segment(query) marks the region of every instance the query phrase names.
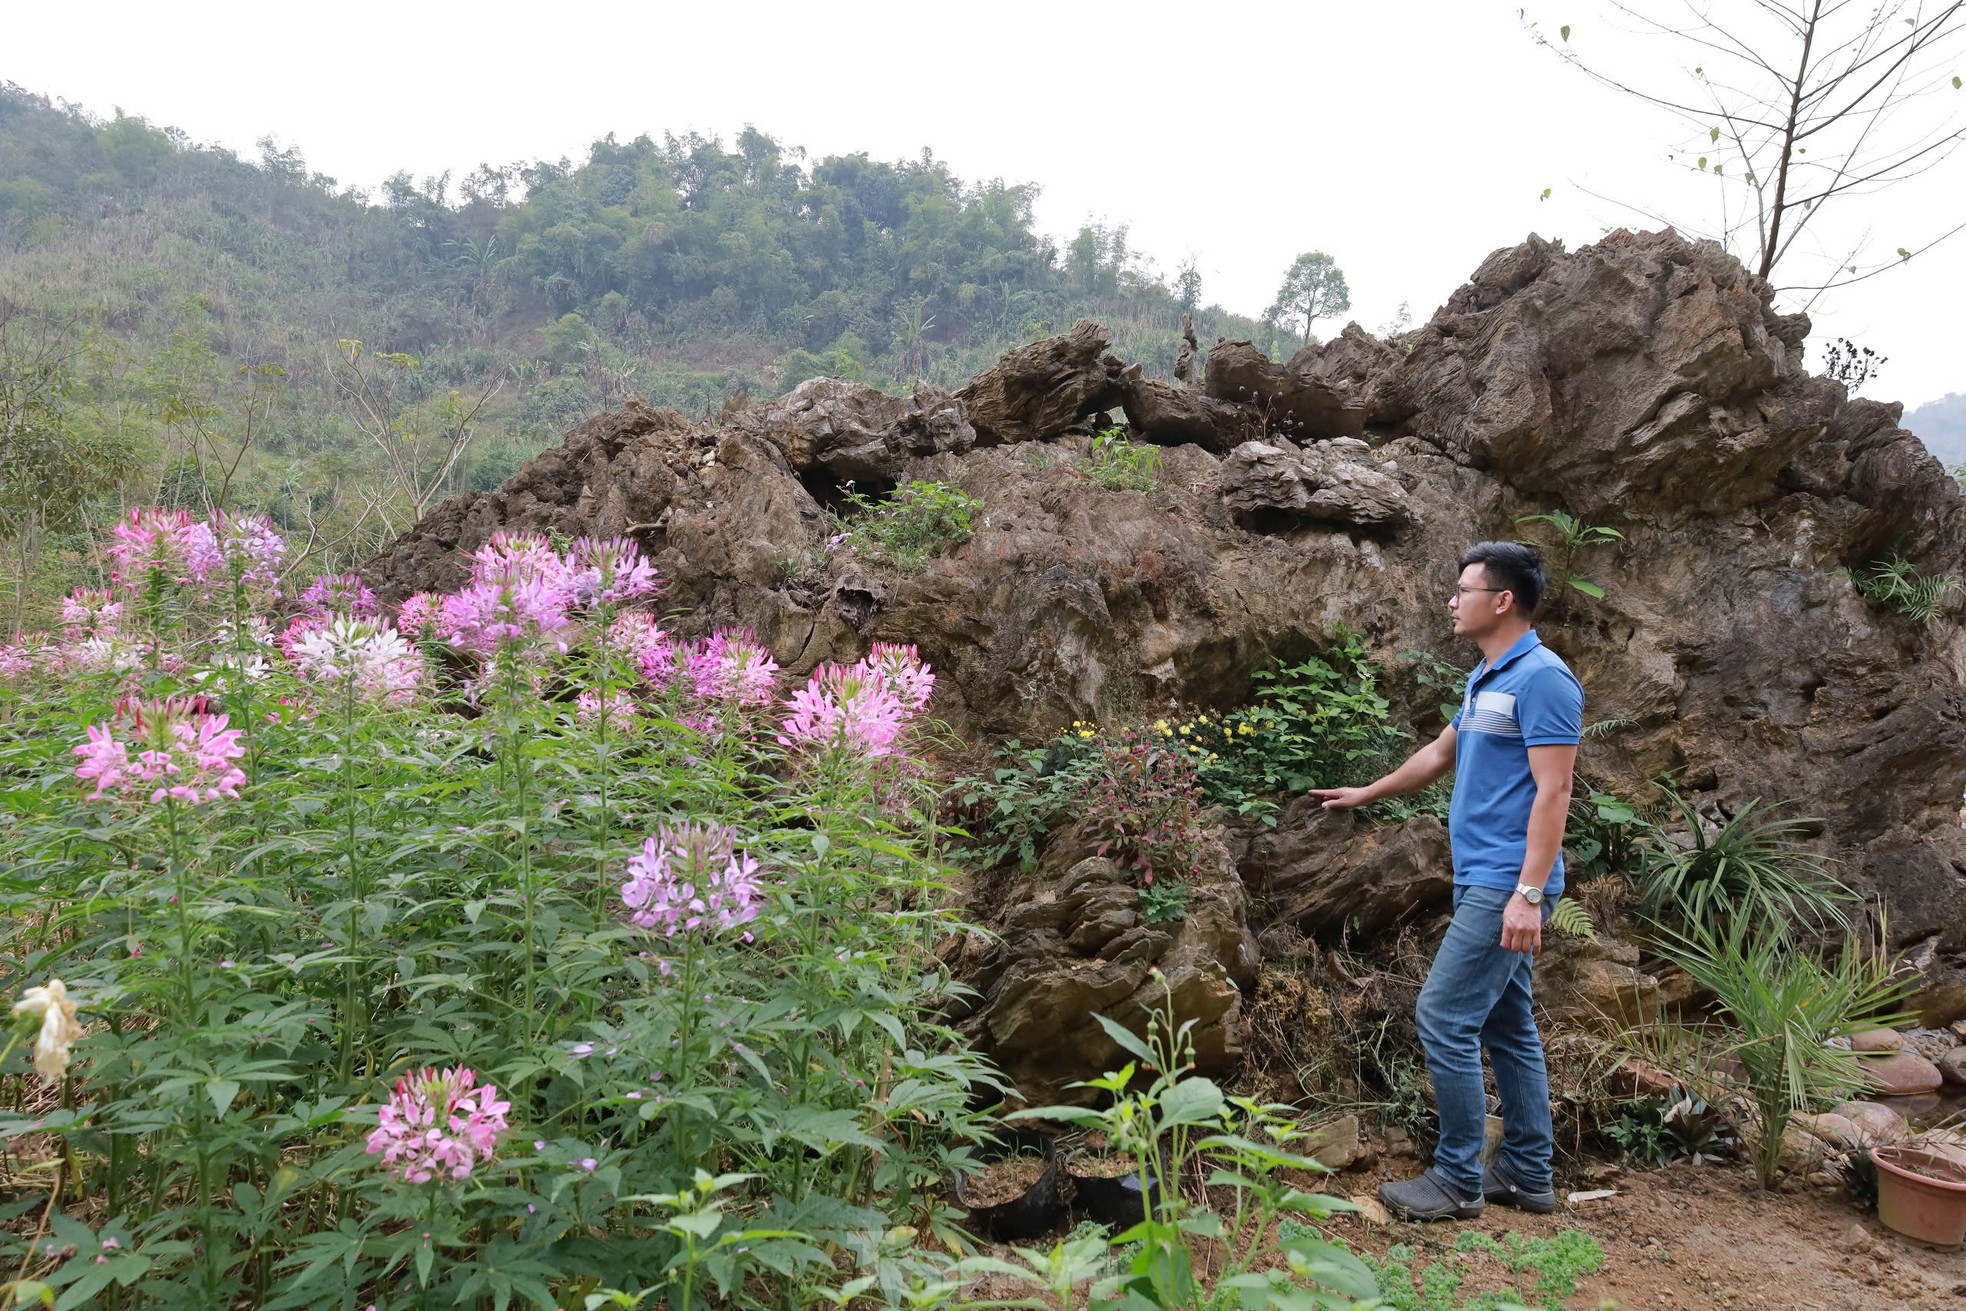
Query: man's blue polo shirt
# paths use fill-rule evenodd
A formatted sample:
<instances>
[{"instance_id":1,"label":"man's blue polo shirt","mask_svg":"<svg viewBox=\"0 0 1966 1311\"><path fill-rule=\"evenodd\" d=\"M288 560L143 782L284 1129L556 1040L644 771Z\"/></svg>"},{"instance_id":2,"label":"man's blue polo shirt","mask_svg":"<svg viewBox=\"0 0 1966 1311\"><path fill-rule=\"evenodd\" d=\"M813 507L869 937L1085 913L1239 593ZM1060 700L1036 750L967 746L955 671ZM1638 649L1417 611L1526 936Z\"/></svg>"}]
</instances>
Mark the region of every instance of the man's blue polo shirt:
<instances>
[{"instance_id":1,"label":"man's blue polo shirt","mask_svg":"<svg viewBox=\"0 0 1966 1311\"><path fill-rule=\"evenodd\" d=\"M1469 677L1462 707L1452 722L1457 732L1455 776L1449 823L1455 883L1513 890L1521 880L1531 808L1538 790L1529 766L1527 747L1579 743L1582 729L1583 689L1566 664L1530 630L1493 663L1483 662ZM1545 889L1552 896L1561 893L1565 880L1560 851Z\"/></svg>"}]
</instances>

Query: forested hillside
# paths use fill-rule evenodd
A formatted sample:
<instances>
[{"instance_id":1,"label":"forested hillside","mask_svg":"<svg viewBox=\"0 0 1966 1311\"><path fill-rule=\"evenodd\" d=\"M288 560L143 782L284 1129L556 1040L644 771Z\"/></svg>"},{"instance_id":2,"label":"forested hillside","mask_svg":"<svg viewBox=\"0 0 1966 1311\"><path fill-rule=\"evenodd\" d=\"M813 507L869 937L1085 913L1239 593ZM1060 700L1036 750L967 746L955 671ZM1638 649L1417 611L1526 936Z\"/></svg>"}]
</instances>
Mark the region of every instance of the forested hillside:
<instances>
[{"instance_id":1,"label":"forested hillside","mask_svg":"<svg viewBox=\"0 0 1966 1311\"><path fill-rule=\"evenodd\" d=\"M481 167L462 179L393 177L372 197L310 171L298 153L265 146L254 163L129 116L103 122L10 86L0 86L0 307L13 429L57 423L65 445L0 475L0 531L17 572L79 519L48 496L95 491L97 508L122 499L261 506L325 557L352 558L399 529L445 491L495 485L578 418L635 393L700 416L737 394L772 395L822 372L890 387L964 379L1006 347L1095 315L1114 330L1116 348L1157 372L1172 368L1182 312L1193 309L1202 340L1238 335L1288 349L1296 340L1265 323L1204 306L1192 267L1169 284L1142 272L1122 228L1086 227L1062 248L1033 227L1033 187L961 180L930 156L888 164L855 154L814 160L751 128L727 146L698 136L596 141L586 161Z\"/></svg>"},{"instance_id":2,"label":"forested hillside","mask_svg":"<svg viewBox=\"0 0 1966 1311\"><path fill-rule=\"evenodd\" d=\"M1950 468L1966 464L1966 393L1950 393L1943 398L1928 402L1905 414L1904 425L1919 436L1930 450Z\"/></svg>"}]
</instances>

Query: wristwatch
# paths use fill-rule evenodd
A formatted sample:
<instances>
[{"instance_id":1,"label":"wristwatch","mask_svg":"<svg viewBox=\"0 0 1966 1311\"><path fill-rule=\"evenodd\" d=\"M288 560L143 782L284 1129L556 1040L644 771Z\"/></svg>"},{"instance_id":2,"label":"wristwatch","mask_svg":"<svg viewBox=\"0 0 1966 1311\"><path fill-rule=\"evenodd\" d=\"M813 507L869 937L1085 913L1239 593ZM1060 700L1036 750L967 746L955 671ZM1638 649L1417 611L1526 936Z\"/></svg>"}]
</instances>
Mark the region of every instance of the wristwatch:
<instances>
[{"instance_id":1,"label":"wristwatch","mask_svg":"<svg viewBox=\"0 0 1966 1311\"><path fill-rule=\"evenodd\" d=\"M1524 883L1520 883L1515 890L1517 894L1522 896L1526 903L1533 907L1540 905L1544 898L1544 889Z\"/></svg>"}]
</instances>

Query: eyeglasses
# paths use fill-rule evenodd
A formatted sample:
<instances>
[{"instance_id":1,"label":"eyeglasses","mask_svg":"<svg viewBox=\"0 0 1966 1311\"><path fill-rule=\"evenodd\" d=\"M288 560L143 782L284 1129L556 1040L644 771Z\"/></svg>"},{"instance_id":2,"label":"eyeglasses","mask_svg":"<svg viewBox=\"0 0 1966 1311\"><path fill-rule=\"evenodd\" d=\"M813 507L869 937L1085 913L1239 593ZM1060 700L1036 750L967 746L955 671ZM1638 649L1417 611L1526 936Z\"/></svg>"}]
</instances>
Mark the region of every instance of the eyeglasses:
<instances>
[{"instance_id":1,"label":"eyeglasses","mask_svg":"<svg viewBox=\"0 0 1966 1311\"><path fill-rule=\"evenodd\" d=\"M1471 592L1478 592L1499 593L1511 590L1509 589L1482 587L1473 587L1459 584L1454 591L1457 598Z\"/></svg>"}]
</instances>

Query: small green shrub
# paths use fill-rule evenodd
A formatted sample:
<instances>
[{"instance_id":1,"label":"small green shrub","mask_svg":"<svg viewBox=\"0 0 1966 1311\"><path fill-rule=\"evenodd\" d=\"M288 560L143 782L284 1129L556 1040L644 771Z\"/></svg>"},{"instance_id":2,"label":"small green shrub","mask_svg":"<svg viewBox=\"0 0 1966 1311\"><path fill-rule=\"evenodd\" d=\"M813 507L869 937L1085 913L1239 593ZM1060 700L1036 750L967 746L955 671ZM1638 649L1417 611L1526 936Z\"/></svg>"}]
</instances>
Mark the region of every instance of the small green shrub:
<instances>
[{"instance_id":1,"label":"small green shrub","mask_svg":"<svg viewBox=\"0 0 1966 1311\"><path fill-rule=\"evenodd\" d=\"M1693 1091L1682 1089L1670 1094L1637 1098L1623 1104L1613 1118L1604 1123L1600 1132L1628 1158L1646 1166L1665 1167L1680 1159L1690 1159L1695 1165L1719 1155L1735 1144L1722 1111Z\"/></svg>"},{"instance_id":2,"label":"small green shrub","mask_svg":"<svg viewBox=\"0 0 1966 1311\"><path fill-rule=\"evenodd\" d=\"M1256 694L1253 704L1225 715L1204 711L1183 721L1155 721L1153 732L1192 762L1208 801L1241 810L1253 799L1283 792L1367 782L1395 762L1410 736L1393 721L1390 705L1378 688L1379 672L1355 634L1341 633L1338 646L1294 665L1255 674Z\"/></svg>"},{"instance_id":3,"label":"small green shrub","mask_svg":"<svg viewBox=\"0 0 1966 1311\"><path fill-rule=\"evenodd\" d=\"M1580 882L1635 870L1647 845L1658 846L1660 834L1656 824L1634 804L1588 785L1572 796L1564 844L1566 870L1571 881Z\"/></svg>"},{"instance_id":4,"label":"small green shrub","mask_svg":"<svg viewBox=\"0 0 1966 1311\"><path fill-rule=\"evenodd\" d=\"M1828 862L1798 841L1816 821L1803 818L1773 818L1769 813L1787 803L1764 809L1758 798L1747 803L1723 823L1711 827L1689 799L1667 787L1667 803L1684 824L1678 840L1659 839L1645 849L1639 863L1639 910L1646 920L1669 931L1738 922L1780 926L1846 925L1849 890L1828 874Z\"/></svg>"},{"instance_id":5,"label":"small green shrub","mask_svg":"<svg viewBox=\"0 0 1966 1311\"><path fill-rule=\"evenodd\" d=\"M1098 486L1110 490L1153 491L1157 486L1163 455L1159 446L1132 441L1121 428L1102 429L1094 437L1087 472L1089 479Z\"/></svg>"},{"instance_id":6,"label":"small green shrub","mask_svg":"<svg viewBox=\"0 0 1966 1311\"><path fill-rule=\"evenodd\" d=\"M1595 599L1603 599L1607 593L1601 586L1572 572L1572 566L1579 554L1588 548L1623 540L1623 534L1611 528L1589 524L1561 510L1518 517L1517 524L1543 523L1554 529L1556 537L1551 582L1552 591L1568 588Z\"/></svg>"},{"instance_id":7,"label":"small green shrub","mask_svg":"<svg viewBox=\"0 0 1966 1311\"><path fill-rule=\"evenodd\" d=\"M1868 603L1920 620L1929 620L1943 614L1945 598L1962 587L1959 579L1949 574L1924 575L1899 553L1894 552L1884 559L1851 572L1852 581L1859 593Z\"/></svg>"},{"instance_id":8,"label":"small green shrub","mask_svg":"<svg viewBox=\"0 0 1966 1311\"><path fill-rule=\"evenodd\" d=\"M1165 1185L1143 1189L1142 1217L1103 1246L1089 1235L1075 1251L1062 1243L1048 1252L1015 1248L1015 1263L982 1256L963 1263L957 1273L1001 1275L1052 1295L1053 1301L1008 1304L1075 1306L1074 1284L1090 1279L1082 1304L1105 1311L1182 1307L1307 1308L1376 1305L1381 1289L1366 1263L1308 1226L1272 1229L1288 1216L1317 1221L1356 1207L1342 1199L1306 1193L1284 1181L1283 1171L1315 1172L1324 1168L1295 1149L1305 1134L1288 1108L1229 1096L1207 1078L1184 1076L1193 1067L1192 1020L1174 1026L1170 1001L1151 1021L1144 1039L1102 1015L1094 1018L1130 1060L1121 1070L1077 1085L1103 1095L1105 1110L1058 1105L1017 1112L1011 1118L1045 1118L1101 1131L1118 1152L1140 1163L1146 1176ZM1203 1178L1225 1205L1218 1212L1179 1182ZM1197 1270L1195 1241L1212 1245L1208 1261ZM1123 1254L1122 1268L1109 1274L1107 1260Z\"/></svg>"},{"instance_id":9,"label":"small green shrub","mask_svg":"<svg viewBox=\"0 0 1966 1311\"><path fill-rule=\"evenodd\" d=\"M946 796L964 830L958 833L958 843L966 858L987 869L1014 857L1022 870L1034 869L1045 835L1077 811L1080 794L1100 756L1090 740L1097 735L1092 727L1075 721L1072 731L1045 747L1027 748L1014 739L998 752L999 766L986 775L966 775L954 779Z\"/></svg>"},{"instance_id":10,"label":"small green shrub","mask_svg":"<svg viewBox=\"0 0 1966 1311\"><path fill-rule=\"evenodd\" d=\"M1178 922L1186 918L1188 905L1188 890L1185 885L1169 880L1163 880L1140 888L1139 896L1140 912L1147 923L1155 925Z\"/></svg>"},{"instance_id":11,"label":"small green shrub","mask_svg":"<svg viewBox=\"0 0 1966 1311\"><path fill-rule=\"evenodd\" d=\"M982 502L950 484L918 480L901 484L887 499L878 501L850 488L843 495L852 512L843 525L843 543L864 552L874 559L908 571L924 570L930 560L968 542L973 535L972 515L981 508Z\"/></svg>"}]
</instances>

